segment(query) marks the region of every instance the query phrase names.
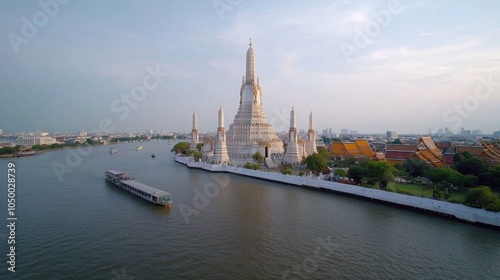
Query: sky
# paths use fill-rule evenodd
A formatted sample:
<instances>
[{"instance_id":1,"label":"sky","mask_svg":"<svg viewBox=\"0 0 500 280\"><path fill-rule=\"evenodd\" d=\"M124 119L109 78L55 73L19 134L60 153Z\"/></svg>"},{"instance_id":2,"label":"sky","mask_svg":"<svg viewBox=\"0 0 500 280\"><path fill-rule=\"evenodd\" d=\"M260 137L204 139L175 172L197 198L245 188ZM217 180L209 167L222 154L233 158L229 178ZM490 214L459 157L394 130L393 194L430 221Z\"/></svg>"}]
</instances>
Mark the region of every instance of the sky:
<instances>
[{"instance_id":1,"label":"sky","mask_svg":"<svg viewBox=\"0 0 500 280\"><path fill-rule=\"evenodd\" d=\"M245 56L250 37L255 51L256 69L262 91L265 116L277 131L288 131L290 109L294 106L299 130L308 130L308 115L312 111L317 132L329 128L338 133L344 128L362 133L384 133L387 129L400 133L424 133L446 127L455 132L462 127L489 133L500 129L500 2L495 0L447 1L350 1L346 0L290 1L217 0L211 1L97 1L42 0L38 1L0 1L0 128L5 132L45 131L50 132L141 132L147 130L190 132L193 111L197 112L200 132L216 131L218 107L224 108L226 130L238 110L241 81L245 71Z\"/></svg>"}]
</instances>

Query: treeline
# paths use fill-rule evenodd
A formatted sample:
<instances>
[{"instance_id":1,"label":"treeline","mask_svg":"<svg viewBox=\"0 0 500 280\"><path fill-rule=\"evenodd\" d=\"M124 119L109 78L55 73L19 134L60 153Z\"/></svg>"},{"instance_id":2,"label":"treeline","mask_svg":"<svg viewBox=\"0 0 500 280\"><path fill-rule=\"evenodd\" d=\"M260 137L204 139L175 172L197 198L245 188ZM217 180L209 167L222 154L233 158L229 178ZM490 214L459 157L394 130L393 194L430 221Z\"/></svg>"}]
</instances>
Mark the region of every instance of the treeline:
<instances>
[{"instance_id":1,"label":"treeline","mask_svg":"<svg viewBox=\"0 0 500 280\"><path fill-rule=\"evenodd\" d=\"M124 142L139 141L144 140L148 140L148 137L146 136L135 136L133 137L122 137L112 138L110 141L111 143ZM158 135L151 136L150 139L160 139L165 140L174 139L174 136L164 135L163 136L158 134Z\"/></svg>"}]
</instances>

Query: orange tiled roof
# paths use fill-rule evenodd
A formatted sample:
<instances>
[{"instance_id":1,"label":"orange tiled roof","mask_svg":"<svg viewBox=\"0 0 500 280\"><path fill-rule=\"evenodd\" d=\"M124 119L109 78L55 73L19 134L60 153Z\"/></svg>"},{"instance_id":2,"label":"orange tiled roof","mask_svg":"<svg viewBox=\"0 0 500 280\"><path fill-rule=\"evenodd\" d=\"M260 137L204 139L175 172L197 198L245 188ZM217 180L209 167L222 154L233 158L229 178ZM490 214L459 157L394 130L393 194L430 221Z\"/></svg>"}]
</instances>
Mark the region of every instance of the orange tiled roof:
<instances>
[{"instance_id":1,"label":"orange tiled roof","mask_svg":"<svg viewBox=\"0 0 500 280\"><path fill-rule=\"evenodd\" d=\"M353 142L341 142L337 141L332 143L331 148L330 154L334 156L342 156L342 157L346 156L361 157L365 156L375 160L382 160L386 157L381 153L378 155L372 150L367 140L362 139L358 139Z\"/></svg>"}]
</instances>

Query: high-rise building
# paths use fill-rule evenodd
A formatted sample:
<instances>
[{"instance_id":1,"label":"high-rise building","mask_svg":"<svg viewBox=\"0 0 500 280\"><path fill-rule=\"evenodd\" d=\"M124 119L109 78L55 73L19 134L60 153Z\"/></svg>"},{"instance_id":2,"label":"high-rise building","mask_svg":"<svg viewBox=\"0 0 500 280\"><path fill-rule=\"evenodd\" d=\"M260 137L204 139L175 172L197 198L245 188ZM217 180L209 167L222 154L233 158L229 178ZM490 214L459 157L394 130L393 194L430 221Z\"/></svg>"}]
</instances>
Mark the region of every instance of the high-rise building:
<instances>
[{"instance_id":1,"label":"high-rise building","mask_svg":"<svg viewBox=\"0 0 500 280\"><path fill-rule=\"evenodd\" d=\"M386 136L387 138L391 139L395 139L397 138L397 134L396 131L387 131Z\"/></svg>"},{"instance_id":2,"label":"high-rise building","mask_svg":"<svg viewBox=\"0 0 500 280\"><path fill-rule=\"evenodd\" d=\"M349 130L344 128L345 129L341 129L341 135L348 135Z\"/></svg>"}]
</instances>

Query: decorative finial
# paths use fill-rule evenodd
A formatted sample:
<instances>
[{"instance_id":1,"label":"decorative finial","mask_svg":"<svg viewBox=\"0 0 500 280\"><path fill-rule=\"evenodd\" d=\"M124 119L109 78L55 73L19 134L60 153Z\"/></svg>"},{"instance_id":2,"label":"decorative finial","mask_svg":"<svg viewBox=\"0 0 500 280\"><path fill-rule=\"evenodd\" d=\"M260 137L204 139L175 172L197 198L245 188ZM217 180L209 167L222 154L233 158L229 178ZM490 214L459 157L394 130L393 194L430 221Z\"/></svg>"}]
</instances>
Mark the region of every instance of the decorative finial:
<instances>
[{"instance_id":1,"label":"decorative finial","mask_svg":"<svg viewBox=\"0 0 500 280\"><path fill-rule=\"evenodd\" d=\"M252 44L251 38L250 37L249 47L250 46L251 48Z\"/></svg>"}]
</instances>

